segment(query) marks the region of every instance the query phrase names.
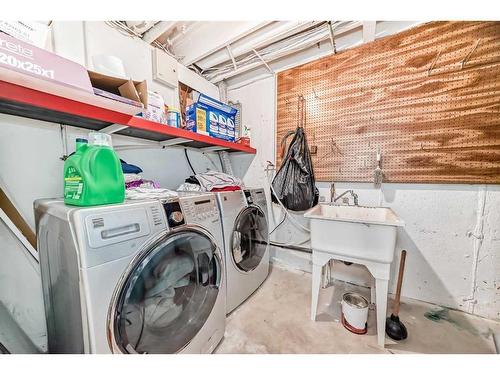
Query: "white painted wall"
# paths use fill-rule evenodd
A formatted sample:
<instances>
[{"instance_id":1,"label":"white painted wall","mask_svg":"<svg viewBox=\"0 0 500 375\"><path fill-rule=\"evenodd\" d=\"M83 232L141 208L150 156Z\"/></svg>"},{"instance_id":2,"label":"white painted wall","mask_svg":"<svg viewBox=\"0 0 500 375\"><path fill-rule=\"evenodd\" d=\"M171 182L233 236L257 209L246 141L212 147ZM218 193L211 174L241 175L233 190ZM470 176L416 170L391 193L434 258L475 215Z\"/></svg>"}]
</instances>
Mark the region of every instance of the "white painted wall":
<instances>
[{"instance_id":1,"label":"white painted wall","mask_svg":"<svg viewBox=\"0 0 500 375\"><path fill-rule=\"evenodd\" d=\"M47 341L43 298L39 267L37 261L22 246L17 238L0 217L0 241L1 245L0 282L0 341L10 350L23 353L35 353L39 351L43 352L47 350ZM24 335L18 334L22 328ZM6 316L8 311L12 317ZM30 338L33 344L29 344ZM18 276L22 274L22 279Z\"/></svg>"},{"instance_id":2,"label":"white painted wall","mask_svg":"<svg viewBox=\"0 0 500 375\"><path fill-rule=\"evenodd\" d=\"M352 188L359 194L359 205L381 205L390 207L401 216L406 223L406 227L398 232L397 255L403 249L408 250L407 265L403 287L404 296L455 308L493 319L500 319L500 185L391 184L384 184L380 190L369 183L336 183L337 194ZM266 175L264 171L266 159L275 162L275 84L273 76L237 89L229 89L229 98L243 103L243 122L252 128L252 144L258 151L254 161L244 155L233 157L239 167L234 169L244 180L247 185L266 185ZM274 248L272 252L274 260L304 269L310 269L310 255L282 249ZM300 242L308 236L288 223L278 229L272 239L281 242ZM336 265L336 277L364 283L368 280L359 267ZM321 195L329 198L329 183L317 183ZM394 259L392 274L392 290L394 290L399 259ZM282 216L279 209L274 206L275 219L271 218L271 229ZM302 223L307 222L298 215Z\"/></svg>"},{"instance_id":3,"label":"white painted wall","mask_svg":"<svg viewBox=\"0 0 500 375\"><path fill-rule=\"evenodd\" d=\"M31 228L35 230L33 203L35 199L62 196L62 174L63 162L60 158L63 154L63 137L68 145L68 154L75 150L75 138L87 135L87 130L68 127L65 138L57 124L0 114L0 183ZM167 105L177 100L178 96L175 90L152 81L151 47L142 41L125 36L101 22L55 22L50 47L59 54L82 64L90 61L93 54L110 54L120 57L124 62L128 74L135 79L146 79L150 89L160 92L165 98ZM0 299L33 342L43 349L43 334L45 327L38 274L32 268L37 266L25 261L23 246L0 227L0 257ZM143 177L159 182L162 187L176 189L191 173L181 148L147 149L120 151L119 156L128 162L143 167ZM182 81L196 89L218 99L218 88L191 71L181 68L179 74ZM202 172L220 165L217 157L190 150L191 162L197 172ZM113 145L144 145L144 141L113 134Z\"/></svg>"}]
</instances>

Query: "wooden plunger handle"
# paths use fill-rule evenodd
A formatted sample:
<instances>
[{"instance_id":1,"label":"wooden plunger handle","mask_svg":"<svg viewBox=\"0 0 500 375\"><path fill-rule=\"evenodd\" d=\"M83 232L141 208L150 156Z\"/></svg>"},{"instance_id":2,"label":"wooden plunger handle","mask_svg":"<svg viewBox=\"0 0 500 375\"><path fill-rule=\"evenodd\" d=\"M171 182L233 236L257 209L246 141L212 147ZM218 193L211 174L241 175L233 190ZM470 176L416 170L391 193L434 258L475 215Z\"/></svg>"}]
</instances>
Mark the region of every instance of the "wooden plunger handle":
<instances>
[{"instance_id":1,"label":"wooden plunger handle","mask_svg":"<svg viewBox=\"0 0 500 375\"><path fill-rule=\"evenodd\" d=\"M406 250L402 250L401 255L399 271L397 285L395 301L393 312L394 315L397 316L399 315L400 303L401 292L403 277L405 264L406 254Z\"/></svg>"}]
</instances>

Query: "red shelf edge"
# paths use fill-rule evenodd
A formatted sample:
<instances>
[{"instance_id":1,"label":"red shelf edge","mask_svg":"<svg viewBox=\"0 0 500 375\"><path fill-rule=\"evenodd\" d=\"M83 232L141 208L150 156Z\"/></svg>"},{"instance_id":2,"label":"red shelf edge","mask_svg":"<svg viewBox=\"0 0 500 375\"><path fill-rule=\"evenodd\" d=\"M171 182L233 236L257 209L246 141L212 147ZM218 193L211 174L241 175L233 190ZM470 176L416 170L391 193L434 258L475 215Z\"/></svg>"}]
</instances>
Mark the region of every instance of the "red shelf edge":
<instances>
[{"instance_id":1,"label":"red shelf edge","mask_svg":"<svg viewBox=\"0 0 500 375\"><path fill-rule=\"evenodd\" d=\"M141 118L132 116L130 120L125 124L131 127L150 131L175 137L193 140L209 144L208 145L226 147L235 150L254 154L257 152L254 148L236 143L227 141L220 139L178 128L171 127Z\"/></svg>"},{"instance_id":2,"label":"red shelf edge","mask_svg":"<svg viewBox=\"0 0 500 375\"><path fill-rule=\"evenodd\" d=\"M3 81L0 81L0 99L8 100L65 113L87 118L118 124L166 135L206 143L207 145L224 147L232 150L255 154L256 150L252 147L219 139L201 134L182 129L176 128L150 121L144 119L108 109L43 92Z\"/></svg>"}]
</instances>

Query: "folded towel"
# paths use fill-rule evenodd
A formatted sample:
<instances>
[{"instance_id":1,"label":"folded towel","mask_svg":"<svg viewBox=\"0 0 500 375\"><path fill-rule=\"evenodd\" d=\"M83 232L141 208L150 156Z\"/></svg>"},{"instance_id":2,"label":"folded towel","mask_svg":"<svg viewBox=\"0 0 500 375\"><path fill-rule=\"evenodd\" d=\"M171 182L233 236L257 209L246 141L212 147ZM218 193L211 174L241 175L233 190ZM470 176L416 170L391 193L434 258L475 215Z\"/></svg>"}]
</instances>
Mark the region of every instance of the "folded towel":
<instances>
[{"instance_id":1,"label":"folded towel","mask_svg":"<svg viewBox=\"0 0 500 375\"><path fill-rule=\"evenodd\" d=\"M147 188L141 187L126 189L126 198L131 200L150 199L160 199L164 198L177 197L178 193L172 190L166 189Z\"/></svg>"},{"instance_id":2,"label":"folded towel","mask_svg":"<svg viewBox=\"0 0 500 375\"><path fill-rule=\"evenodd\" d=\"M199 182L203 191L211 191L217 188L219 189L229 187L242 187L242 180L238 178L225 173L214 171L209 171L200 174L196 174L196 178Z\"/></svg>"}]
</instances>

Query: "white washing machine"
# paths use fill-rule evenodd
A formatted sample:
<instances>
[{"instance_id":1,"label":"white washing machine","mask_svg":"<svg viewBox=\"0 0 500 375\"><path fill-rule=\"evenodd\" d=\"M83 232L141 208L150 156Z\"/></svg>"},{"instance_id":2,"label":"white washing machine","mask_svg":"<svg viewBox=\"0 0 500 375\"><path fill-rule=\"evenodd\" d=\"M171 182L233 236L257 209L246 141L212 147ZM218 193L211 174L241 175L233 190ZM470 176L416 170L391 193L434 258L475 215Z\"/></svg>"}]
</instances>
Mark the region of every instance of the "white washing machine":
<instances>
[{"instance_id":1,"label":"white washing machine","mask_svg":"<svg viewBox=\"0 0 500 375\"><path fill-rule=\"evenodd\" d=\"M39 200L35 202L35 209L48 334L49 353L211 353L225 334L225 273L222 251L223 244L219 214L215 197L209 194L192 197L181 197L164 201L128 201L123 204L82 208L67 206L60 200Z\"/></svg>"},{"instance_id":2,"label":"white washing machine","mask_svg":"<svg viewBox=\"0 0 500 375\"><path fill-rule=\"evenodd\" d=\"M247 299L264 281L267 277L269 272L269 235L267 213L267 204L264 189L246 189L242 191L226 192L218 192L217 197L221 217L224 236L225 261L227 280L227 287L226 310L228 314Z\"/></svg>"}]
</instances>

